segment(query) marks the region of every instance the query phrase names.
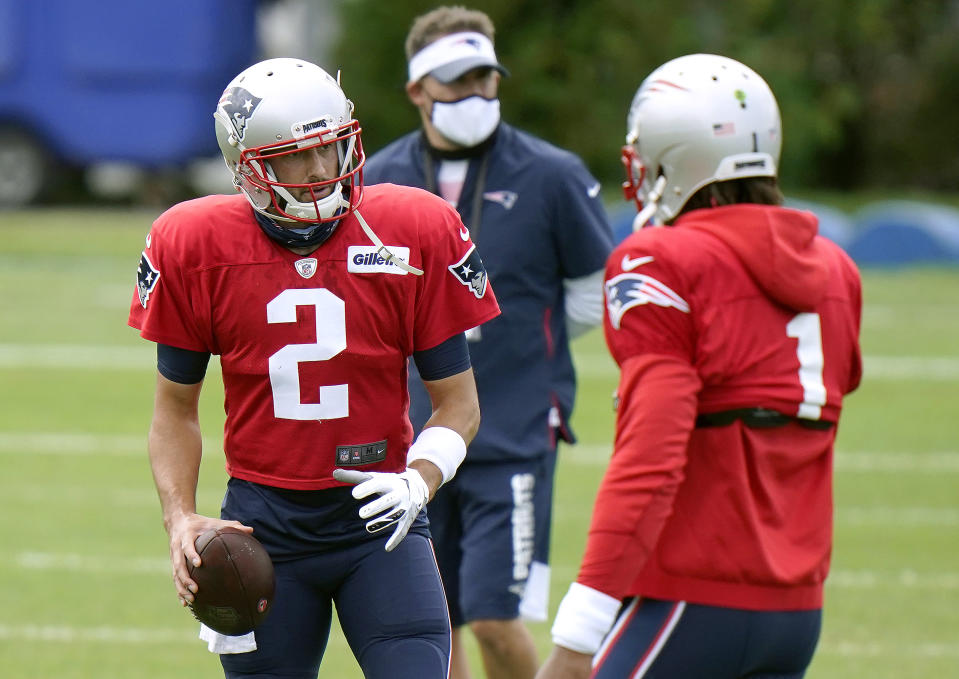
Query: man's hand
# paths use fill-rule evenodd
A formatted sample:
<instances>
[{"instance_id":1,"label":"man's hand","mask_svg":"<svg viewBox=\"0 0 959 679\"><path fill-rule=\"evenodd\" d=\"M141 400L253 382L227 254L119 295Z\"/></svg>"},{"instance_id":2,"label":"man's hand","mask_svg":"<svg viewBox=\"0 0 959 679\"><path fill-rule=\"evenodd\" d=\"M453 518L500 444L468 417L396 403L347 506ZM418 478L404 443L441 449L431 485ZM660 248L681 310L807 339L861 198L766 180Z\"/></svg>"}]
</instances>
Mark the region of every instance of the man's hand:
<instances>
[{"instance_id":1,"label":"man's hand","mask_svg":"<svg viewBox=\"0 0 959 679\"><path fill-rule=\"evenodd\" d=\"M553 650L539 670L535 679L588 679L592 669L592 656L567 649L560 646L554 646Z\"/></svg>"},{"instance_id":2,"label":"man's hand","mask_svg":"<svg viewBox=\"0 0 959 679\"><path fill-rule=\"evenodd\" d=\"M191 563L195 566L202 565L194 543L198 536L209 530L230 526L251 534L254 529L238 522L222 520L191 513L182 515L177 520L170 523L169 530L171 560L174 584L182 606L186 606L194 601L194 596L197 591L197 583L190 578L187 563Z\"/></svg>"},{"instance_id":3,"label":"man's hand","mask_svg":"<svg viewBox=\"0 0 959 679\"><path fill-rule=\"evenodd\" d=\"M404 473L363 472L355 470L334 469L333 476L336 480L347 483L358 484L352 491L353 498L362 499L374 494L379 494L378 498L362 506L359 511L360 519L370 519L366 525L367 532L374 533L396 524L396 528L385 546L386 551L391 551L403 540L416 517L425 505L429 496L428 486L419 472L409 467Z\"/></svg>"}]
</instances>

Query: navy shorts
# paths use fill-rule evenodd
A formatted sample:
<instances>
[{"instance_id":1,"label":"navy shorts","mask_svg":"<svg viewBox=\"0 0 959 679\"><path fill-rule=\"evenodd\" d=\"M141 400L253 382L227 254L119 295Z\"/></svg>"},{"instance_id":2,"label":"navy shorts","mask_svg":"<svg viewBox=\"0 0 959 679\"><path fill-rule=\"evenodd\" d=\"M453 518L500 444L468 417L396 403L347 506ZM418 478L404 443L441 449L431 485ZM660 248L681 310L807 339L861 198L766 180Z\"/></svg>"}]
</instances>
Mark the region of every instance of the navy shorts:
<instances>
[{"instance_id":1,"label":"navy shorts","mask_svg":"<svg viewBox=\"0 0 959 679\"><path fill-rule=\"evenodd\" d=\"M595 657L593 679L669 679L677 677L689 679L801 679L813 657L821 629L821 610L787 611L751 611L645 598L634 598L626 601L610 634Z\"/></svg>"},{"instance_id":2,"label":"navy shorts","mask_svg":"<svg viewBox=\"0 0 959 679\"><path fill-rule=\"evenodd\" d=\"M271 612L255 633L257 651L219 656L228 679L271 677L315 679L327 644L334 603L342 630L367 679L393 679L399 666L410 676L443 679L447 678L451 640L447 606L425 519L420 517L400 545L389 554L383 549L392 529L370 537L357 514L360 504L351 497L349 487L315 491L283 491L233 479L229 483L220 516L254 526L254 533L274 559L276 589Z\"/></svg>"},{"instance_id":3,"label":"navy shorts","mask_svg":"<svg viewBox=\"0 0 959 679\"><path fill-rule=\"evenodd\" d=\"M464 463L451 481L442 487L428 506L431 531L446 591L452 625L456 627L475 620L486 619L510 620L522 616L527 619L546 620L549 583L548 561L555 453L539 459L510 462Z\"/></svg>"}]
</instances>

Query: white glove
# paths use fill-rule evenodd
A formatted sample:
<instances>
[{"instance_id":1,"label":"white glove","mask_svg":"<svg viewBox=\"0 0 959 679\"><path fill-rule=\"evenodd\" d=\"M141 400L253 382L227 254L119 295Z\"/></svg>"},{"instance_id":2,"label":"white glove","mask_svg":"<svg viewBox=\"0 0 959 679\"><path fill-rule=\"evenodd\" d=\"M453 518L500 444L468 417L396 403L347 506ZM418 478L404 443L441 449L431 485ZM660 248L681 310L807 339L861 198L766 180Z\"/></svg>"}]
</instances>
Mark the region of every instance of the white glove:
<instances>
[{"instance_id":1,"label":"white glove","mask_svg":"<svg viewBox=\"0 0 959 679\"><path fill-rule=\"evenodd\" d=\"M375 517L366 523L366 530L370 533L374 533L396 524L396 528L385 546L385 551L391 551L405 538L411 525L427 502L429 491L428 486L417 470L408 467L404 473L363 472L355 470L335 469L332 475L336 480L347 483L358 484L352 491L352 496L356 499L362 499L374 494L379 494L378 498L362 506L359 511L360 519Z\"/></svg>"}]
</instances>

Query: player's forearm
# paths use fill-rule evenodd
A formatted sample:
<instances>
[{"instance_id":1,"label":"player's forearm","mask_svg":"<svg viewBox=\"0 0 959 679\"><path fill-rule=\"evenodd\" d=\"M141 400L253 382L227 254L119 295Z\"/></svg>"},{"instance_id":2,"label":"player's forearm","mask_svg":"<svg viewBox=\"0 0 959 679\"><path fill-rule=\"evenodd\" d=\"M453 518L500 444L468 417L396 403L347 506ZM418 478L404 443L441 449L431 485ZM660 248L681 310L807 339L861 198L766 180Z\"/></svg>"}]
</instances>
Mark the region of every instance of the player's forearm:
<instances>
[{"instance_id":1,"label":"player's forearm","mask_svg":"<svg viewBox=\"0 0 959 679\"><path fill-rule=\"evenodd\" d=\"M463 372L440 380L424 381L424 385L430 395L433 411L423 428L436 427L444 427L452 430L459 434L467 445L471 442L478 429L480 421L480 411L472 368Z\"/></svg>"},{"instance_id":2,"label":"player's forearm","mask_svg":"<svg viewBox=\"0 0 959 679\"><path fill-rule=\"evenodd\" d=\"M201 438L198 423L176 424L165 422L159 422L155 420L149 434L149 453L151 467L163 514L164 525L169 532L171 524L181 517L196 512L196 493L201 455Z\"/></svg>"},{"instance_id":3,"label":"player's forearm","mask_svg":"<svg viewBox=\"0 0 959 679\"><path fill-rule=\"evenodd\" d=\"M181 517L195 512L196 504L195 498L202 452L202 443L198 412L200 384L190 385L177 384L158 375L154 410L148 441L150 464L162 509L164 524L169 532L172 523Z\"/></svg>"}]
</instances>

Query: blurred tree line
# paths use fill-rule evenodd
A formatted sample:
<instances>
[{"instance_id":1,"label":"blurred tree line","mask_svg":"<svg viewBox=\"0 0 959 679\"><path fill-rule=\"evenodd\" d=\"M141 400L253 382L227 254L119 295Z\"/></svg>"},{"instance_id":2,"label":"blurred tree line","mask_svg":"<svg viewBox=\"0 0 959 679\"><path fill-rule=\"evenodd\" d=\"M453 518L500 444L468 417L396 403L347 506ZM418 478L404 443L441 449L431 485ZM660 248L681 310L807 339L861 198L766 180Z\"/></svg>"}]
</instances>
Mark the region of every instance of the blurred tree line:
<instances>
[{"instance_id":1,"label":"blurred tree line","mask_svg":"<svg viewBox=\"0 0 959 679\"><path fill-rule=\"evenodd\" d=\"M727 3L710 0L489 0L469 5L487 12L497 26L496 45L499 60L512 71L499 88L504 119L579 154L608 188L621 180L619 149L624 140L626 111L639 82L656 66L676 56L696 52L718 53L740 60L762 74L779 98L784 130L782 182L787 187L842 189L891 187L954 191L959 181L959 0L742 0ZM405 96L406 62L402 44L414 17L440 3L415 0L343 0L339 11L340 32L328 66L342 68L344 89L356 103L368 153L419 125L417 115Z\"/></svg>"}]
</instances>

